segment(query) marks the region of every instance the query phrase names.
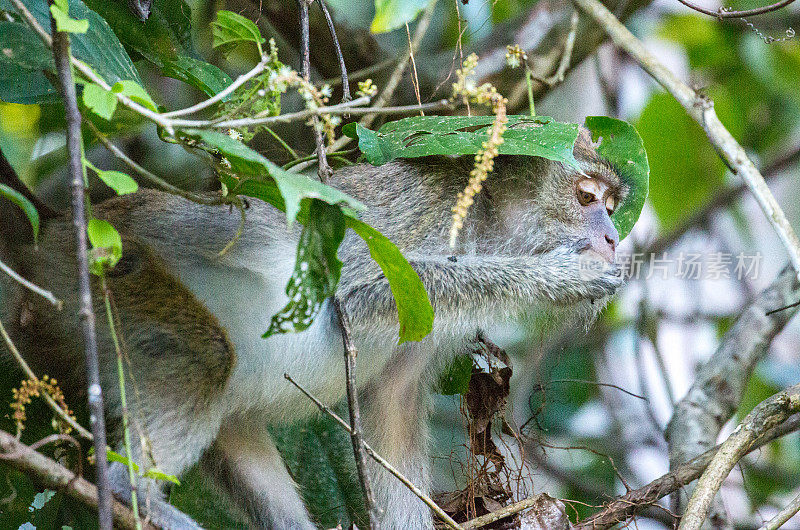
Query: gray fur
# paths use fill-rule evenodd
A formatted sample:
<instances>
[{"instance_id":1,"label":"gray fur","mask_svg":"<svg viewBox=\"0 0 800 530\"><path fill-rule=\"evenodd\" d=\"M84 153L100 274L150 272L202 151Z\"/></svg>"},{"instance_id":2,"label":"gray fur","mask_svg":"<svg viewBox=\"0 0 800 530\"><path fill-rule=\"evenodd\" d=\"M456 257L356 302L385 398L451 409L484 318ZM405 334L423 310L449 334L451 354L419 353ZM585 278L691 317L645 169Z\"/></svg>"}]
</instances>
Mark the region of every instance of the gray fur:
<instances>
[{"instance_id":1,"label":"gray fur","mask_svg":"<svg viewBox=\"0 0 800 530\"><path fill-rule=\"evenodd\" d=\"M266 423L294 421L314 412L314 407L282 378L285 371L327 403L336 403L344 394L341 336L329 304L325 304L315 323L304 333L260 339L272 315L287 302L284 287L293 267L298 228L287 229L280 213L257 200L251 200L243 236L221 259L217 254L235 235L240 217L235 210L199 205L160 192L144 190L132 196L116 198L94 208L96 216L110 220L124 236L124 259L109 281L132 366L129 384L140 391L127 393L139 433L147 434L156 464L167 473L179 474L202 458L204 467L261 528L307 528L313 526L265 428ZM436 313L433 332L420 343L397 345L398 319L388 283L356 235L349 232L339 252L344 264L338 293L353 323L355 345L359 348L358 377L364 401L366 439L424 489L429 489L427 445L427 391L440 372L480 327L526 315L551 315L554 322L575 319L588 323L622 281L617 269L586 247L587 227L575 197L574 182L582 175L541 159L502 157L472 209L455 251L447 243L452 204L468 178L471 159L445 157L393 162L381 167L358 165L338 171L331 182L369 206L363 218L397 244L425 283ZM66 390L82 389L81 353L71 229L68 219L48 224L38 251L17 246L11 252L29 277L68 302L60 314L28 292L17 292L5 315L22 350L43 373L67 378ZM427 508L381 468L371 468L385 528L433 528ZM103 380L110 416L120 415L113 349L106 329L99 327ZM587 172L598 174L623 195L625 185L588 145L584 134L575 152ZM156 496L151 503L151 515L168 528L183 528L190 525ZM115 489L123 499L130 496L126 473L114 466Z\"/></svg>"}]
</instances>

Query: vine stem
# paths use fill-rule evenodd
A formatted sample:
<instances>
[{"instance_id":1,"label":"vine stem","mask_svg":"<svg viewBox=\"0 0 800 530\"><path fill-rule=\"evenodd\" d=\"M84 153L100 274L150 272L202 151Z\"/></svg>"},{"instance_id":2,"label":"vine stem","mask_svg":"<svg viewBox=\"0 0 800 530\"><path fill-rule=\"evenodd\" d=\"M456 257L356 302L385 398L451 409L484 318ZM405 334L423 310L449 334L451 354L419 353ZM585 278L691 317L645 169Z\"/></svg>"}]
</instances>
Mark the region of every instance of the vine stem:
<instances>
[{"instance_id":1,"label":"vine stem","mask_svg":"<svg viewBox=\"0 0 800 530\"><path fill-rule=\"evenodd\" d=\"M786 249L793 267L800 278L800 241L784 213L772 194L763 177L744 150L718 118L711 100L705 96L697 92L684 83L651 53L644 46L599 0L573 0L576 6L597 22L612 39L617 46L625 50L634 60L669 92L703 128L716 151L733 173L741 177L755 197L762 210Z\"/></svg>"},{"instance_id":2,"label":"vine stem","mask_svg":"<svg viewBox=\"0 0 800 530\"><path fill-rule=\"evenodd\" d=\"M117 362L118 381L120 392L120 402L122 410L123 441L126 452L128 473L131 486L131 508L135 524L137 530L142 530L142 525L138 509L136 470L134 466L130 432L130 418L125 389L125 381L122 352L116 330L110 299L111 294L106 281L105 274L101 278L101 284L104 297L104 304L111 337L114 345Z\"/></svg>"}]
</instances>

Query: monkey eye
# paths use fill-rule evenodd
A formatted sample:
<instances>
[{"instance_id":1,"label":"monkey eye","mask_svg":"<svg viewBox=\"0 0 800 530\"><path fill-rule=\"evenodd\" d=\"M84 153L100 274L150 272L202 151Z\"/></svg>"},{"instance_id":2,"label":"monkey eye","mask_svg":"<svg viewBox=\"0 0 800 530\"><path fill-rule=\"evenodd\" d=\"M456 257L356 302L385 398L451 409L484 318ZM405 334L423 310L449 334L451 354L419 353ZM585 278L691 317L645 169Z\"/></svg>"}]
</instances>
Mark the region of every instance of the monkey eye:
<instances>
[{"instance_id":1,"label":"monkey eye","mask_svg":"<svg viewBox=\"0 0 800 530\"><path fill-rule=\"evenodd\" d=\"M610 195L606 198L605 203L606 209L609 215L613 214L616 208L616 202L617 202L615 197L611 195Z\"/></svg>"},{"instance_id":2,"label":"monkey eye","mask_svg":"<svg viewBox=\"0 0 800 530\"><path fill-rule=\"evenodd\" d=\"M578 181L576 192L577 198L581 206L586 206L596 201L600 193L600 189L596 180L589 178Z\"/></svg>"}]
</instances>

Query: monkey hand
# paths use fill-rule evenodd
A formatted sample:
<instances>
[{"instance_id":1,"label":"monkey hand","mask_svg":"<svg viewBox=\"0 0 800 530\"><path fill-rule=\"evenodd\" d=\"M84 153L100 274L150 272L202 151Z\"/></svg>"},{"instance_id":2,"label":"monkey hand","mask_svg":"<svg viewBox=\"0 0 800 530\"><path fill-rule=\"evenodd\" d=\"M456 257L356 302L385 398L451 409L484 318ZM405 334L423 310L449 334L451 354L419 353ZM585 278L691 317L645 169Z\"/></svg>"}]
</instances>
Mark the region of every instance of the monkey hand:
<instances>
[{"instance_id":1,"label":"monkey hand","mask_svg":"<svg viewBox=\"0 0 800 530\"><path fill-rule=\"evenodd\" d=\"M624 282L620 267L615 263L611 263L591 248L589 239L585 238L569 240L547 253L552 260L553 266L557 266L559 271L553 275L555 280L553 301L560 303L572 303L583 299L596 300L612 295Z\"/></svg>"}]
</instances>

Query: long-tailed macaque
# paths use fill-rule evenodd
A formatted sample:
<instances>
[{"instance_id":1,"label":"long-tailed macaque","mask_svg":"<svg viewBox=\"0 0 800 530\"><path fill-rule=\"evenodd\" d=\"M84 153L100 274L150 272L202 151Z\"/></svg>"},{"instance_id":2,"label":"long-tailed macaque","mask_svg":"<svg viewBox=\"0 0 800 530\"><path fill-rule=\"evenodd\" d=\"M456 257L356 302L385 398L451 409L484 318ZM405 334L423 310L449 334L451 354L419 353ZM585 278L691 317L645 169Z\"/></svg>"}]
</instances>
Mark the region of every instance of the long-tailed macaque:
<instances>
[{"instance_id":1,"label":"long-tailed macaque","mask_svg":"<svg viewBox=\"0 0 800 530\"><path fill-rule=\"evenodd\" d=\"M308 331L261 338L273 315L288 302L284 288L293 270L298 229L288 230L282 213L256 199L250 200L243 233L237 243L221 257L217 254L236 234L241 215L234 209L200 205L163 192L144 190L95 205L93 214L112 223L123 236L123 257L107 277L130 362L128 400L136 426L132 434L145 433L156 465L166 473L178 475L199 461L247 512L257 526L277 529L314 527L266 428L268 423L291 422L315 412L315 406L282 377L287 373L326 403L337 403L345 394L342 343L337 317L327 302ZM397 345L398 325L394 302L387 282L361 241L349 233L339 250L344 266L337 294L353 325L366 440L418 486L430 488L426 443L427 393L449 362L482 327L525 314L546 314L559 321L576 318L588 322L622 282L614 256L619 237L609 217L628 191L615 169L598 156L587 131L581 130L574 152L582 171L534 157L499 157L482 193L477 196L455 250L449 247L450 206L467 181L473 159L440 157L397 161L378 167L362 164L338 170L330 183L369 206L361 217L396 243L422 279L436 313L433 332L421 342ZM74 228L67 217L49 220L36 249L7 236L3 257L34 282L50 289L66 303L62 311L18 287L2 314L23 354L42 372L58 377L66 388L82 388L83 370L75 274ZM433 528L433 519L426 505L377 465L369 470L383 519L382 529ZM114 350L107 327L98 325L102 380L110 419L121 415ZM151 521L166 528L193 528L197 525L157 496L149 501ZM126 467L114 462L111 473L117 496L131 499ZM15 218L15 207L2 203L3 225ZM135 460L146 458L135 449Z\"/></svg>"}]
</instances>

